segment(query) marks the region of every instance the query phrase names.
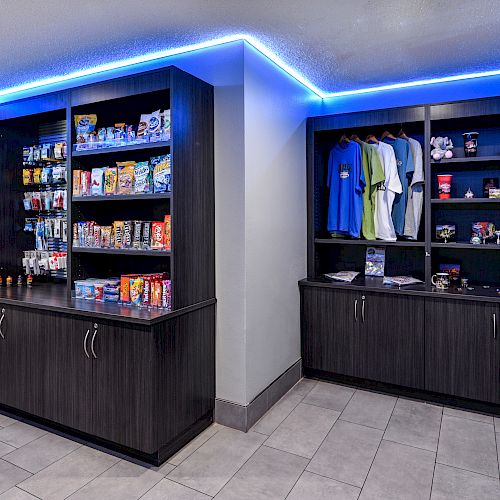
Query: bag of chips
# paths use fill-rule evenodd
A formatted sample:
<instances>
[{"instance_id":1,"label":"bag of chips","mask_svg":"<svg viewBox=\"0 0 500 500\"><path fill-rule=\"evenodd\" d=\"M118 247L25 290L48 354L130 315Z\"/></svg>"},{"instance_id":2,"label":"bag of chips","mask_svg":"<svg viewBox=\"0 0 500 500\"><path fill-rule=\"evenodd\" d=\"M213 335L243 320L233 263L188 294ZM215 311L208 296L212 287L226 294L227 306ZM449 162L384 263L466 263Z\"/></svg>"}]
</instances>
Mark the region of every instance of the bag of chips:
<instances>
[{"instance_id":1,"label":"bag of chips","mask_svg":"<svg viewBox=\"0 0 500 500\"><path fill-rule=\"evenodd\" d=\"M171 155L169 154L151 158L151 164L153 167L153 179L154 191L155 193L171 191Z\"/></svg>"},{"instance_id":2,"label":"bag of chips","mask_svg":"<svg viewBox=\"0 0 500 500\"><path fill-rule=\"evenodd\" d=\"M98 196L103 195L104 191L104 176L105 168L93 168L91 172L91 196Z\"/></svg>"},{"instance_id":3,"label":"bag of chips","mask_svg":"<svg viewBox=\"0 0 500 500\"><path fill-rule=\"evenodd\" d=\"M117 167L109 167L105 169L104 178L104 193L107 195L112 195L116 194L117 189L118 171Z\"/></svg>"},{"instance_id":4,"label":"bag of chips","mask_svg":"<svg viewBox=\"0 0 500 500\"><path fill-rule=\"evenodd\" d=\"M150 193L152 190L151 171L148 161L136 163L134 167L134 177L135 175L134 191L136 193Z\"/></svg>"},{"instance_id":5,"label":"bag of chips","mask_svg":"<svg viewBox=\"0 0 500 500\"><path fill-rule=\"evenodd\" d=\"M134 182L135 162L130 161L128 162L117 162L118 172L118 194L132 194L134 191Z\"/></svg>"}]
</instances>

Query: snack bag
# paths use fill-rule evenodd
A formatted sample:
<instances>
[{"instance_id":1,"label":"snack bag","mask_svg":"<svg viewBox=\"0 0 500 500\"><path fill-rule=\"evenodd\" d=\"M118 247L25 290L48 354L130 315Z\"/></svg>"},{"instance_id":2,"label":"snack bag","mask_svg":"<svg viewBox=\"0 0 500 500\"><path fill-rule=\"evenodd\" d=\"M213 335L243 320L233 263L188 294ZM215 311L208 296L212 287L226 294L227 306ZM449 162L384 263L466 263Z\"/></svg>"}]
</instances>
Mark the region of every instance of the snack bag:
<instances>
[{"instance_id":1,"label":"snack bag","mask_svg":"<svg viewBox=\"0 0 500 500\"><path fill-rule=\"evenodd\" d=\"M104 191L104 176L105 168L93 168L91 172L91 195L96 196L103 195Z\"/></svg>"},{"instance_id":2,"label":"snack bag","mask_svg":"<svg viewBox=\"0 0 500 500\"><path fill-rule=\"evenodd\" d=\"M160 110L158 110L152 113L151 113L148 125L148 132L151 142L156 142L161 140L161 123Z\"/></svg>"},{"instance_id":3,"label":"snack bag","mask_svg":"<svg viewBox=\"0 0 500 500\"><path fill-rule=\"evenodd\" d=\"M67 180L67 168L64 166L54 166L53 169L52 175L54 183L55 182L66 182Z\"/></svg>"},{"instance_id":4,"label":"snack bag","mask_svg":"<svg viewBox=\"0 0 500 500\"><path fill-rule=\"evenodd\" d=\"M123 231L122 248L131 248L132 246L133 230L133 222L131 221L124 221L123 224Z\"/></svg>"},{"instance_id":5,"label":"snack bag","mask_svg":"<svg viewBox=\"0 0 500 500\"><path fill-rule=\"evenodd\" d=\"M73 173L73 196L81 196L81 170L74 170Z\"/></svg>"},{"instance_id":6,"label":"snack bag","mask_svg":"<svg viewBox=\"0 0 500 500\"><path fill-rule=\"evenodd\" d=\"M53 182L53 171L52 167L44 167L41 171L41 183L44 184L49 184Z\"/></svg>"},{"instance_id":7,"label":"snack bag","mask_svg":"<svg viewBox=\"0 0 500 500\"><path fill-rule=\"evenodd\" d=\"M105 248L109 248L112 246L111 243L111 239L112 227L110 226L101 226L101 247Z\"/></svg>"},{"instance_id":8,"label":"snack bag","mask_svg":"<svg viewBox=\"0 0 500 500\"><path fill-rule=\"evenodd\" d=\"M32 201L32 210L36 211L40 211L41 209L41 193L39 192L35 192L33 193L32 194L32 198L31 203Z\"/></svg>"},{"instance_id":9,"label":"snack bag","mask_svg":"<svg viewBox=\"0 0 500 500\"><path fill-rule=\"evenodd\" d=\"M161 139L165 141L170 140L171 136L171 113L170 109L166 110L162 113Z\"/></svg>"},{"instance_id":10,"label":"snack bag","mask_svg":"<svg viewBox=\"0 0 500 500\"><path fill-rule=\"evenodd\" d=\"M123 248L124 221L115 221L113 224L114 230L115 248Z\"/></svg>"},{"instance_id":11,"label":"snack bag","mask_svg":"<svg viewBox=\"0 0 500 500\"><path fill-rule=\"evenodd\" d=\"M164 222L152 222L151 246L152 249L159 250L164 250L164 229L165 227Z\"/></svg>"},{"instance_id":12,"label":"snack bag","mask_svg":"<svg viewBox=\"0 0 500 500\"><path fill-rule=\"evenodd\" d=\"M23 168L23 185L30 185L34 183L34 169L25 168L24 170Z\"/></svg>"},{"instance_id":13,"label":"snack bag","mask_svg":"<svg viewBox=\"0 0 500 500\"><path fill-rule=\"evenodd\" d=\"M90 133L94 132L96 126L97 120L97 115L93 114L87 115L75 115L74 118L76 133L76 144L83 144L88 142L88 138Z\"/></svg>"},{"instance_id":14,"label":"snack bag","mask_svg":"<svg viewBox=\"0 0 500 500\"><path fill-rule=\"evenodd\" d=\"M34 168L33 171L33 183L36 184L41 184L42 182L42 173L43 169L41 168Z\"/></svg>"},{"instance_id":15,"label":"snack bag","mask_svg":"<svg viewBox=\"0 0 500 500\"><path fill-rule=\"evenodd\" d=\"M143 221L142 226L141 247L144 249L149 249L151 246L151 222L147 221Z\"/></svg>"},{"instance_id":16,"label":"snack bag","mask_svg":"<svg viewBox=\"0 0 500 500\"><path fill-rule=\"evenodd\" d=\"M144 141L146 136L148 135L148 131L149 123L151 116L151 114L141 114L140 120L139 123L137 130L137 139Z\"/></svg>"},{"instance_id":17,"label":"snack bag","mask_svg":"<svg viewBox=\"0 0 500 500\"><path fill-rule=\"evenodd\" d=\"M82 171L81 174L81 194L82 196L86 196L90 195L91 189L91 172L87 171Z\"/></svg>"},{"instance_id":18,"label":"snack bag","mask_svg":"<svg viewBox=\"0 0 500 500\"><path fill-rule=\"evenodd\" d=\"M135 162L117 162L118 172L118 194L132 194L134 191L134 170Z\"/></svg>"},{"instance_id":19,"label":"snack bag","mask_svg":"<svg viewBox=\"0 0 500 500\"><path fill-rule=\"evenodd\" d=\"M152 188L151 175L151 170L148 162L137 162L134 167L134 176L135 180L134 185L134 193L150 193Z\"/></svg>"},{"instance_id":20,"label":"snack bag","mask_svg":"<svg viewBox=\"0 0 500 500\"><path fill-rule=\"evenodd\" d=\"M151 158L151 164L153 167L153 177L154 191L155 193L171 191L171 155L169 154Z\"/></svg>"},{"instance_id":21,"label":"snack bag","mask_svg":"<svg viewBox=\"0 0 500 500\"><path fill-rule=\"evenodd\" d=\"M132 305L140 306L142 302L143 292L143 286L144 286L142 277L130 278L130 301Z\"/></svg>"},{"instance_id":22,"label":"snack bag","mask_svg":"<svg viewBox=\"0 0 500 500\"><path fill-rule=\"evenodd\" d=\"M132 247L136 249L140 249L141 248L142 226L142 221L134 221L133 224L133 230Z\"/></svg>"},{"instance_id":23,"label":"snack bag","mask_svg":"<svg viewBox=\"0 0 500 500\"><path fill-rule=\"evenodd\" d=\"M164 249L168 251L172 250L171 249L171 215L165 215L164 220Z\"/></svg>"},{"instance_id":24,"label":"snack bag","mask_svg":"<svg viewBox=\"0 0 500 500\"><path fill-rule=\"evenodd\" d=\"M104 193L107 195L112 195L116 194L117 189L118 171L117 167L109 167L105 169L104 178Z\"/></svg>"},{"instance_id":25,"label":"snack bag","mask_svg":"<svg viewBox=\"0 0 500 500\"><path fill-rule=\"evenodd\" d=\"M64 142L56 142L54 146L54 158L60 160L64 159L65 157L65 147L66 143Z\"/></svg>"}]
</instances>

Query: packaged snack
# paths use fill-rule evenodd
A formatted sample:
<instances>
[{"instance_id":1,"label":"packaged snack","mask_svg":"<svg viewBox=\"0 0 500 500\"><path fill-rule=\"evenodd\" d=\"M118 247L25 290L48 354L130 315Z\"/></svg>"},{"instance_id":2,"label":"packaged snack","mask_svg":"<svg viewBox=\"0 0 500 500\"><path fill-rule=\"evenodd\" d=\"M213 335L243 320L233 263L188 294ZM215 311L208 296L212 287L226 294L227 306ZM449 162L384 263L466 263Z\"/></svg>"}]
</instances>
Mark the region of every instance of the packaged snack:
<instances>
[{"instance_id":1,"label":"packaged snack","mask_svg":"<svg viewBox=\"0 0 500 500\"><path fill-rule=\"evenodd\" d=\"M127 138L127 142L132 143L134 142L136 138L136 134L135 127L134 125L127 125L126 130Z\"/></svg>"},{"instance_id":2,"label":"packaged snack","mask_svg":"<svg viewBox=\"0 0 500 500\"><path fill-rule=\"evenodd\" d=\"M31 209L36 211L40 211L41 209L41 193L39 192L34 192L33 194L32 192L31 203Z\"/></svg>"},{"instance_id":3,"label":"packaged snack","mask_svg":"<svg viewBox=\"0 0 500 500\"><path fill-rule=\"evenodd\" d=\"M171 113L170 109L163 111L161 118L162 123L161 128L161 140L165 141L170 140L171 136Z\"/></svg>"},{"instance_id":4,"label":"packaged snack","mask_svg":"<svg viewBox=\"0 0 500 500\"><path fill-rule=\"evenodd\" d=\"M134 170L135 162L117 162L118 172L118 194L132 194L134 191Z\"/></svg>"},{"instance_id":5,"label":"packaged snack","mask_svg":"<svg viewBox=\"0 0 500 500\"><path fill-rule=\"evenodd\" d=\"M97 135L98 147L103 147L104 144L106 140L106 128L99 128L98 131Z\"/></svg>"},{"instance_id":6,"label":"packaged snack","mask_svg":"<svg viewBox=\"0 0 500 500\"><path fill-rule=\"evenodd\" d=\"M144 276L143 279L144 286L143 289L143 294L142 305L145 306L151 306L152 304L152 296L151 298L152 292L152 287L153 281L151 276Z\"/></svg>"},{"instance_id":7,"label":"packaged snack","mask_svg":"<svg viewBox=\"0 0 500 500\"><path fill-rule=\"evenodd\" d=\"M66 209L66 191L64 190L57 190L53 192L53 208L56 209Z\"/></svg>"},{"instance_id":8,"label":"packaged snack","mask_svg":"<svg viewBox=\"0 0 500 500\"><path fill-rule=\"evenodd\" d=\"M95 296L95 300L101 302L105 301L104 300L104 292L105 282L97 282L97 280L94 284Z\"/></svg>"},{"instance_id":9,"label":"packaged snack","mask_svg":"<svg viewBox=\"0 0 500 500\"><path fill-rule=\"evenodd\" d=\"M97 248L101 247L101 228L100 226L96 224L93 228L93 244L92 246Z\"/></svg>"},{"instance_id":10,"label":"packaged snack","mask_svg":"<svg viewBox=\"0 0 500 500\"><path fill-rule=\"evenodd\" d=\"M107 127L106 130L106 142L108 146L113 146L114 144L115 135L114 132L114 127Z\"/></svg>"},{"instance_id":11,"label":"packaged snack","mask_svg":"<svg viewBox=\"0 0 500 500\"><path fill-rule=\"evenodd\" d=\"M41 172L41 183L44 184L49 184L53 182L53 169L50 167L44 167Z\"/></svg>"},{"instance_id":12,"label":"packaged snack","mask_svg":"<svg viewBox=\"0 0 500 500\"><path fill-rule=\"evenodd\" d=\"M162 289L162 284L160 280L154 280L152 284L152 290L151 305L154 307L160 307L161 305Z\"/></svg>"},{"instance_id":13,"label":"packaged snack","mask_svg":"<svg viewBox=\"0 0 500 500\"><path fill-rule=\"evenodd\" d=\"M151 246L151 222L145 220L142 224L142 228L141 247L144 249L149 249Z\"/></svg>"},{"instance_id":14,"label":"packaged snack","mask_svg":"<svg viewBox=\"0 0 500 500\"><path fill-rule=\"evenodd\" d=\"M115 248L122 248L123 246L124 223L123 221L115 221L113 225L114 227Z\"/></svg>"},{"instance_id":15,"label":"packaged snack","mask_svg":"<svg viewBox=\"0 0 500 500\"><path fill-rule=\"evenodd\" d=\"M135 278L136 276L137 275L132 275L128 274L130 275L123 275L121 276L120 285L120 301L123 303L129 303L130 301L130 284L131 278Z\"/></svg>"},{"instance_id":16,"label":"packaged snack","mask_svg":"<svg viewBox=\"0 0 500 500\"><path fill-rule=\"evenodd\" d=\"M151 175L151 170L148 162L137 162L134 167L134 175L135 179L134 186L134 193L150 193L152 188Z\"/></svg>"},{"instance_id":17,"label":"packaged snack","mask_svg":"<svg viewBox=\"0 0 500 500\"><path fill-rule=\"evenodd\" d=\"M52 174L53 182L55 182L62 183L67 181L67 168L64 166L56 166L54 167L53 168Z\"/></svg>"},{"instance_id":18,"label":"packaged snack","mask_svg":"<svg viewBox=\"0 0 500 500\"><path fill-rule=\"evenodd\" d=\"M150 114L148 126L148 132L151 142L156 142L161 140L161 126L160 109Z\"/></svg>"},{"instance_id":19,"label":"packaged snack","mask_svg":"<svg viewBox=\"0 0 500 500\"><path fill-rule=\"evenodd\" d=\"M54 158L60 160L64 159L65 157L65 149L66 143L64 142L56 142L54 146Z\"/></svg>"},{"instance_id":20,"label":"packaged snack","mask_svg":"<svg viewBox=\"0 0 500 500\"><path fill-rule=\"evenodd\" d=\"M24 146L23 149L23 163L25 164L29 162L31 148L28 146Z\"/></svg>"},{"instance_id":21,"label":"packaged snack","mask_svg":"<svg viewBox=\"0 0 500 500\"><path fill-rule=\"evenodd\" d=\"M34 169L29 168L25 168L24 170L23 168L23 185L30 185L34 183Z\"/></svg>"},{"instance_id":22,"label":"packaged snack","mask_svg":"<svg viewBox=\"0 0 500 500\"><path fill-rule=\"evenodd\" d=\"M169 154L151 158L151 164L153 167L153 177L154 191L155 193L162 192L166 192L171 191L171 155Z\"/></svg>"},{"instance_id":23,"label":"packaged snack","mask_svg":"<svg viewBox=\"0 0 500 500\"><path fill-rule=\"evenodd\" d=\"M104 176L105 168L93 168L91 172L91 195L96 196L103 195L104 191Z\"/></svg>"},{"instance_id":24,"label":"packaged snack","mask_svg":"<svg viewBox=\"0 0 500 500\"><path fill-rule=\"evenodd\" d=\"M50 159L51 157L51 149L52 149L50 144L43 144L40 150L40 159L46 161Z\"/></svg>"},{"instance_id":25,"label":"packaged snack","mask_svg":"<svg viewBox=\"0 0 500 500\"><path fill-rule=\"evenodd\" d=\"M33 173L33 183L36 184L41 184L42 182L42 173L43 169L41 168L34 168Z\"/></svg>"},{"instance_id":26,"label":"packaged snack","mask_svg":"<svg viewBox=\"0 0 500 500\"><path fill-rule=\"evenodd\" d=\"M117 188L118 171L117 167L109 167L105 170L104 181L104 193L107 195L112 195L116 194Z\"/></svg>"},{"instance_id":27,"label":"packaged snack","mask_svg":"<svg viewBox=\"0 0 500 500\"><path fill-rule=\"evenodd\" d=\"M54 197L55 193L50 191L46 191L42 193L41 194L41 198L42 210L45 211L51 211L54 205ZM53 208L57 208L59 207L55 207Z\"/></svg>"},{"instance_id":28,"label":"packaged snack","mask_svg":"<svg viewBox=\"0 0 500 500\"><path fill-rule=\"evenodd\" d=\"M74 170L73 173L73 196L81 196L81 170Z\"/></svg>"},{"instance_id":29,"label":"packaged snack","mask_svg":"<svg viewBox=\"0 0 500 500\"><path fill-rule=\"evenodd\" d=\"M108 283L108 284L104 286L104 291L103 289L104 297L104 302L118 302L120 297L120 286L118 285Z\"/></svg>"},{"instance_id":30,"label":"packaged snack","mask_svg":"<svg viewBox=\"0 0 500 500\"><path fill-rule=\"evenodd\" d=\"M84 287L86 283L86 281L84 280L75 280L74 285L75 283L75 298L84 298Z\"/></svg>"},{"instance_id":31,"label":"packaged snack","mask_svg":"<svg viewBox=\"0 0 500 500\"><path fill-rule=\"evenodd\" d=\"M86 280L83 285L83 298L89 300L94 300L95 298L95 285L93 281L87 280Z\"/></svg>"},{"instance_id":32,"label":"packaged snack","mask_svg":"<svg viewBox=\"0 0 500 500\"><path fill-rule=\"evenodd\" d=\"M168 251L172 250L171 249L171 215L165 215L164 220L164 249Z\"/></svg>"},{"instance_id":33,"label":"packaged snack","mask_svg":"<svg viewBox=\"0 0 500 500\"><path fill-rule=\"evenodd\" d=\"M137 130L137 139L141 139L143 141L145 140L145 136L149 135L148 134L149 121L150 121L151 114L141 114L140 120L139 123Z\"/></svg>"},{"instance_id":34,"label":"packaged snack","mask_svg":"<svg viewBox=\"0 0 500 500\"><path fill-rule=\"evenodd\" d=\"M111 241L112 226L101 226L101 247L105 248L109 248L112 246Z\"/></svg>"},{"instance_id":35,"label":"packaged snack","mask_svg":"<svg viewBox=\"0 0 500 500\"><path fill-rule=\"evenodd\" d=\"M89 133L94 131L96 126L97 120L97 114L89 114L85 115L74 115L75 127L77 135L80 133Z\"/></svg>"},{"instance_id":36,"label":"packaged snack","mask_svg":"<svg viewBox=\"0 0 500 500\"><path fill-rule=\"evenodd\" d=\"M169 280L162 280L162 300L161 307L168 310L171 310L171 281Z\"/></svg>"},{"instance_id":37,"label":"packaged snack","mask_svg":"<svg viewBox=\"0 0 500 500\"><path fill-rule=\"evenodd\" d=\"M35 162L39 162L41 159L40 147L38 146L34 146L33 149L33 161Z\"/></svg>"},{"instance_id":38,"label":"packaged snack","mask_svg":"<svg viewBox=\"0 0 500 500\"><path fill-rule=\"evenodd\" d=\"M163 222L152 222L151 235L151 248L158 250L163 250L164 246L164 230L165 226Z\"/></svg>"},{"instance_id":39,"label":"packaged snack","mask_svg":"<svg viewBox=\"0 0 500 500\"><path fill-rule=\"evenodd\" d=\"M137 306L141 305L142 301L143 291L143 286L144 286L142 277L130 278L130 300L131 304Z\"/></svg>"},{"instance_id":40,"label":"packaged snack","mask_svg":"<svg viewBox=\"0 0 500 500\"><path fill-rule=\"evenodd\" d=\"M124 221L123 224L123 231L122 248L131 248L132 246L133 230L133 221Z\"/></svg>"},{"instance_id":41,"label":"packaged snack","mask_svg":"<svg viewBox=\"0 0 500 500\"><path fill-rule=\"evenodd\" d=\"M91 172L87 171L82 171L81 174L81 195L84 196L89 196L91 192Z\"/></svg>"},{"instance_id":42,"label":"packaged snack","mask_svg":"<svg viewBox=\"0 0 500 500\"><path fill-rule=\"evenodd\" d=\"M142 221L134 221L133 224L133 230L132 247L136 249L140 249L141 247L142 225Z\"/></svg>"}]
</instances>

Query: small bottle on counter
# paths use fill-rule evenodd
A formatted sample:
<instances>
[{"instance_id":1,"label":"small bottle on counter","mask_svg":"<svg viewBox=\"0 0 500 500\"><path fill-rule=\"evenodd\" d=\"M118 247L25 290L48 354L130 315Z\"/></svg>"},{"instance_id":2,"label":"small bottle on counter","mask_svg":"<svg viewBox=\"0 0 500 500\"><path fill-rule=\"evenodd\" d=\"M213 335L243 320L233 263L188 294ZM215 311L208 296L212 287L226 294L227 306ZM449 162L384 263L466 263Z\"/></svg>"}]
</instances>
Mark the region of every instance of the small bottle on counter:
<instances>
[{"instance_id":1,"label":"small bottle on counter","mask_svg":"<svg viewBox=\"0 0 500 500\"><path fill-rule=\"evenodd\" d=\"M33 277L30 273L27 277L27 287L31 288L33 283Z\"/></svg>"},{"instance_id":2,"label":"small bottle on counter","mask_svg":"<svg viewBox=\"0 0 500 500\"><path fill-rule=\"evenodd\" d=\"M6 286L8 287L12 286L13 281L12 276L8 275L10 276L7 276L6 281Z\"/></svg>"},{"instance_id":3,"label":"small bottle on counter","mask_svg":"<svg viewBox=\"0 0 500 500\"><path fill-rule=\"evenodd\" d=\"M17 282L17 286L22 286L23 284L23 280L22 275L18 275Z\"/></svg>"}]
</instances>

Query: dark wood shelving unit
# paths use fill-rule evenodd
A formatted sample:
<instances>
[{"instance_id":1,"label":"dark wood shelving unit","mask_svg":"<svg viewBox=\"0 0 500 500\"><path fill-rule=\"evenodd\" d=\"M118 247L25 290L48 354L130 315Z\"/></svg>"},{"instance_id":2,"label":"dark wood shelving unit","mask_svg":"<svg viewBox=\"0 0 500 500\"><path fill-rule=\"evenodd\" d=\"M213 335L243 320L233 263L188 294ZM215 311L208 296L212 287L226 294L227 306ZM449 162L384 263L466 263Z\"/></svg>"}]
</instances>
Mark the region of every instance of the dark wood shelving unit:
<instances>
[{"instance_id":1,"label":"dark wood shelving unit","mask_svg":"<svg viewBox=\"0 0 500 500\"><path fill-rule=\"evenodd\" d=\"M92 156L99 155L104 155L118 153L122 153L127 152L149 150L161 148L169 148L171 145L171 140L167 141L162 141L147 143L132 144L128 145L120 146L115 146L103 148L90 149L77 151L72 151L72 157Z\"/></svg>"},{"instance_id":2,"label":"dark wood shelving unit","mask_svg":"<svg viewBox=\"0 0 500 500\"><path fill-rule=\"evenodd\" d=\"M430 247L439 248L444 248L452 250L455 249L459 249L474 250L478 251L482 250L493 251L500 251L500 245L492 244L491 243L485 244L479 244L477 245L469 243L463 242L451 242L447 243L437 242L432 242Z\"/></svg>"},{"instance_id":3,"label":"dark wood shelving unit","mask_svg":"<svg viewBox=\"0 0 500 500\"><path fill-rule=\"evenodd\" d=\"M33 287L0 287L1 330L0 343L0 409L159 466L213 421L215 390L215 266L213 86L173 66L0 105L0 190L0 268L3 276L21 274L23 251L33 249L33 235L23 232L25 212L21 201L27 186L22 185L22 147L39 143L39 127L65 123L68 181L66 186L68 205L67 283L34 283ZM171 154L172 192L107 196L72 197L73 171L113 165L117 161L144 161L167 152ZM117 220L161 221L169 213L172 218L172 250L72 248L74 223L90 220L105 226ZM97 113L98 128L119 122L138 124L141 114L158 109L171 109L171 140L73 152L75 142L74 115ZM141 307L113 302L102 302L73 298L74 280L166 272L171 279L172 309Z\"/></svg>"},{"instance_id":4,"label":"dark wood shelving unit","mask_svg":"<svg viewBox=\"0 0 500 500\"><path fill-rule=\"evenodd\" d=\"M465 157L453 157L449 159L443 158L442 160L438 161L431 159L431 164L436 165L443 164L466 163L470 163L493 162L500 162L500 155L494 155L492 156L487 156Z\"/></svg>"},{"instance_id":5,"label":"dark wood shelving unit","mask_svg":"<svg viewBox=\"0 0 500 500\"><path fill-rule=\"evenodd\" d=\"M500 199L490 198L458 198L442 199L436 198L438 199L431 199L431 204L444 205L471 205L492 204L492 205L496 204L500 204Z\"/></svg>"},{"instance_id":6,"label":"dark wood shelving unit","mask_svg":"<svg viewBox=\"0 0 500 500\"><path fill-rule=\"evenodd\" d=\"M326 244L349 245L381 246L410 247L421 247L425 246L425 242L417 241L406 241L400 240L396 241L374 240L355 239L349 240L350 239L332 238L316 238L315 241L316 244Z\"/></svg>"}]
</instances>

